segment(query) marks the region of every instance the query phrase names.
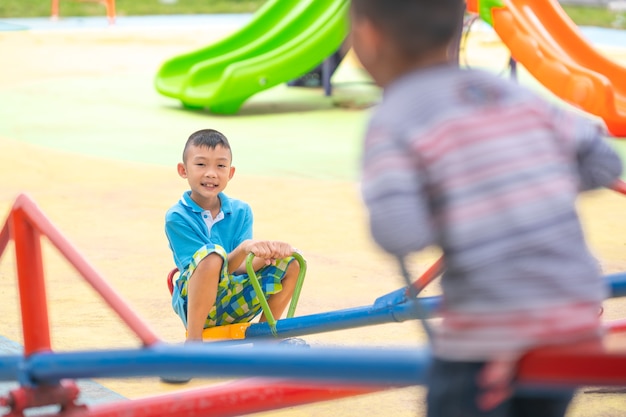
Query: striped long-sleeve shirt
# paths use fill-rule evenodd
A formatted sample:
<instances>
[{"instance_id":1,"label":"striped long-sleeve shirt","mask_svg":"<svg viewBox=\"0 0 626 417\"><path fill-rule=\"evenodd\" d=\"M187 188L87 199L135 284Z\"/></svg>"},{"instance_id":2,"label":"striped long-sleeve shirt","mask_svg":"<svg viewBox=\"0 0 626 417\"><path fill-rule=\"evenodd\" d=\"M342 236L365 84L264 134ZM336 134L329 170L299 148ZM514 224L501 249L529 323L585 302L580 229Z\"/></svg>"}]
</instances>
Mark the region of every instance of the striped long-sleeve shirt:
<instances>
[{"instance_id":1,"label":"striped long-sleeve shirt","mask_svg":"<svg viewBox=\"0 0 626 417\"><path fill-rule=\"evenodd\" d=\"M435 354L448 359L486 359L497 354L516 352L541 343L552 343L598 331L598 308L606 294L597 263L588 250L574 204L580 191L610 185L621 174L621 161L602 138L602 129L587 118L551 105L533 93L508 80L498 78L485 72L445 66L418 71L401 78L386 89L383 100L372 116L365 139L362 166L362 193L369 212L372 236L383 249L398 256L437 244L444 253L446 271L442 279L444 319L435 339Z\"/></svg>"}]
</instances>

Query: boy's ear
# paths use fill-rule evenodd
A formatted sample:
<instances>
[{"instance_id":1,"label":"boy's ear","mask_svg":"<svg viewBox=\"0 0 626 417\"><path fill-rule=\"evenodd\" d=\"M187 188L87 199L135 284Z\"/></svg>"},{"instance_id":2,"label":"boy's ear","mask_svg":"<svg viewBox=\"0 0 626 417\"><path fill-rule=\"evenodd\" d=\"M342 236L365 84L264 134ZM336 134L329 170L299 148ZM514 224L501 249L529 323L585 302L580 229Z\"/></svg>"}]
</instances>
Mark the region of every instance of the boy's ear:
<instances>
[{"instance_id":1,"label":"boy's ear","mask_svg":"<svg viewBox=\"0 0 626 417\"><path fill-rule=\"evenodd\" d=\"M187 178L187 174L185 166L183 163L178 163L177 167L177 171L180 177L185 178Z\"/></svg>"},{"instance_id":2,"label":"boy's ear","mask_svg":"<svg viewBox=\"0 0 626 417\"><path fill-rule=\"evenodd\" d=\"M383 41L381 33L375 25L370 19L363 17L353 20L350 40L358 58L365 65L378 60Z\"/></svg>"},{"instance_id":3,"label":"boy's ear","mask_svg":"<svg viewBox=\"0 0 626 417\"><path fill-rule=\"evenodd\" d=\"M367 43L377 48L379 48L382 41L380 31L376 25L372 21L368 19L364 19L361 25L361 33Z\"/></svg>"},{"instance_id":4,"label":"boy's ear","mask_svg":"<svg viewBox=\"0 0 626 417\"><path fill-rule=\"evenodd\" d=\"M229 176L229 180L233 178L235 171L236 170L234 166L231 166L230 169Z\"/></svg>"}]
</instances>

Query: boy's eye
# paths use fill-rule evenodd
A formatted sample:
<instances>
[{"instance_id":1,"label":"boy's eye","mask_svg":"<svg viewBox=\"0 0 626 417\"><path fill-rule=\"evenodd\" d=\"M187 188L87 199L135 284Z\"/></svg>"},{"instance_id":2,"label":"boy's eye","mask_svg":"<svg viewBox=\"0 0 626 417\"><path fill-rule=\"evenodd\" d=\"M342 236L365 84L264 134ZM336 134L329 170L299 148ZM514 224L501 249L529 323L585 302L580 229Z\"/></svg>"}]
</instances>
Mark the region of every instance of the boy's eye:
<instances>
[{"instance_id":1,"label":"boy's eye","mask_svg":"<svg viewBox=\"0 0 626 417\"><path fill-rule=\"evenodd\" d=\"M220 168L224 168L227 166L223 164L219 164L218 167Z\"/></svg>"},{"instance_id":2,"label":"boy's eye","mask_svg":"<svg viewBox=\"0 0 626 417\"><path fill-rule=\"evenodd\" d=\"M198 166L202 167L206 165L202 163L198 163L194 165Z\"/></svg>"}]
</instances>

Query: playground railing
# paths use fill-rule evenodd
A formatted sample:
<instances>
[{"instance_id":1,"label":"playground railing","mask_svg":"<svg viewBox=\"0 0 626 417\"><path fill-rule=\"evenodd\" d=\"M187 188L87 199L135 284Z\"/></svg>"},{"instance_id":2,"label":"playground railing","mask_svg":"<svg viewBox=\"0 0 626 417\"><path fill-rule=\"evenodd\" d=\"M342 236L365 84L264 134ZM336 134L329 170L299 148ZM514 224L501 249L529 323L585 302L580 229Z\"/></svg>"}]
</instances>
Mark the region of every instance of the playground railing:
<instances>
[{"instance_id":1,"label":"playground railing","mask_svg":"<svg viewBox=\"0 0 626 417\"><path fill-rule=\"evenodd\" d=\"M115 0L77 0L83 2L93 2L98 3L104 5L106 9L106 13L108 20L109 24L114 24L116 16ZM56 21L59 17L60 7L60 0L51 0L51 18Z\"/></svg>"}]
</instances>

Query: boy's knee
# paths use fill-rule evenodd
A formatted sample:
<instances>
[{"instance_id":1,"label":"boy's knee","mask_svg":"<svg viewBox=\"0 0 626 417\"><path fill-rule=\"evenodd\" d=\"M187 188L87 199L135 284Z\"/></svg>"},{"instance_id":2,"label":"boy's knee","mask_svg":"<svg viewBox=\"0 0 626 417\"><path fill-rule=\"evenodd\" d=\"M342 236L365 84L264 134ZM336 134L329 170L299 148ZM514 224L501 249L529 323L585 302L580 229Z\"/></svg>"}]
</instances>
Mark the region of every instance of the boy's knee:
<instances>
[{"instance_id":1,"label":"boy's knee","mask_svg":"<svg viewBox=\"0 0 626 417\"><path fill-rule=\"evenodd\" d=\"M285 277L282 282L283 286L283 290L285 290L292 293L296 286L298 277L300 272L300 266L298 262L294 260L289 265L286 271Z\"/></svg>"},{"instance_id":2,"label":"boy's knee","mask_svg":"<svg viewBox=\"0 0 626 417\"><path fill-rule=\"evenodd\" d=\"M289 264L286 272L288 276L297 276L300 272L300 264L296 260L292 260Z\"/></svg>"},{"instance_id":3,"label":"boy's knee","mask_svg":"<svg viewBox=\"0 0 626 417\"><path fill-rule=\"evenodd\" d=\"M202 259L201 263L205 264L206 267L217 268L221 269L223 265L224 261L223 257L220 254L213 252L207 255L204 259Z\"/></svg>"},{"instance_id":4,"label":"boy's knee","mask_svg":"<svg viewBox=\"0 0 626 417\"><path fill-rule=\"evenodd\" d=\"M198 274L210 278L216 277L219 279L223 266L224 260L219 254L215 253L210 253L198 263L198 265L192 275L192 277Z\"/></svg>"}]
</instances>

